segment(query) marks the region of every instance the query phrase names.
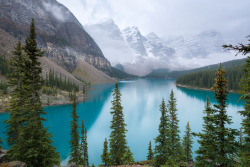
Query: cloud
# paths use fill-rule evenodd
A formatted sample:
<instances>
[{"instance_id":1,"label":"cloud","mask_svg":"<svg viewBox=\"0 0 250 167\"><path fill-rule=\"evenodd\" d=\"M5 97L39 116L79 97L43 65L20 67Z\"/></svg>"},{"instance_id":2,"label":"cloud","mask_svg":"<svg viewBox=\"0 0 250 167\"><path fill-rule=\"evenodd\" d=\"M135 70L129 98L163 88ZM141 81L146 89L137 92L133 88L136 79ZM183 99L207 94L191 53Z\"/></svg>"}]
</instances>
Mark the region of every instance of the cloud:
<instances>
[{"instance_id":1,"label":"cloud","mask_svg":"<svg viewBox=\"0 0 250 167\"><path fill-rule=\"evenodd\" d=\"M45 7L47 11L51 13L57 20L64 22L68 19L68 17L67 13L64 12L62 7L55 4L49 3L51 2L43 2L43 6Z\"/></svg>"},{"instance_id":2,"label":"cloud","mask_svg":"<svg viewBox=\"0 0 250 167\"><path fill-rule=\"evenodd\" d=\"M250 34L249 30L250 28L250 12L249 8L250 4L250 0L243 0L239 1L231 0L174 0L110 0L71 0L73 1L65 0L57 0L69 8L83 25L96 23L102 20L109 19L114 19L120 28L124 28L131 25L139 27L143 34L146 34L153 31L161 36L170 36L194 33L210 29L214 29L222 33L228 42L240 42L246 36Z\"/></svg>"}]
</instances>

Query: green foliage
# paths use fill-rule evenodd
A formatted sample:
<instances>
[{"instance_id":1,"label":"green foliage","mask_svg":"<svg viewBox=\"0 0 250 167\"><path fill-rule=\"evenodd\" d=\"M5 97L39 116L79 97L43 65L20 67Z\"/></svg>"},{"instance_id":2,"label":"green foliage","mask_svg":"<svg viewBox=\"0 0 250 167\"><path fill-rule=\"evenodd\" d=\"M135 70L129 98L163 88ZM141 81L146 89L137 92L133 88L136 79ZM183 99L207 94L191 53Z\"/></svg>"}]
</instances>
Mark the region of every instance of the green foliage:
<instances>
[{"instance_id":1,"label":"green foliage","mask_svg":"<svg viewBox=\"0 0 250 167\"><path fill-rule=\"evenodd\" d=\"M245 108L242 112L241 110L240 113L243 117L242 121L243 133L243 140L242 140L239 154L240 158L240 166L248 166L250 163L250 89L249 85L250 71L250 57L248 56L246 60L246 62L243 68L243 74L240 83L240 91L241 95L242 95L240 99L244 101L244 104ZM228 49L231 50L235 50L239 52L236 54L241 53L244 55L247 55L250 51L250 43L246 45L242 44L240 44L236 46L228 45L224 45L223 47ZM250 41L250 36L248 36L248 41Z\"/></svg>"},{"instance_id":2,"label":"green foliage","mask_svg":"<svg viewBox=\"0 0 250 167\"><path fill-rule=\"evenodd\" d=\"M152 148L151 144L151 140L149 143L149 144L147 156L147 160L152 160L154 157Z\"/></svg>"},{"instance_id":3,"label":"green foliage","mask_svg":"<svg viewBox=\"0 0 250 167\"><path fill-rule=\"evenodd\" d=\"M105 166L111 165L110 164L110 159L108 149L108 142L106 138L105 139L104 143L103 154L101 155L102 161L102 162L104 165Z\"/></svg>"},{"instance_id":4,"label":"green foliage","mask_svg":"<svg viewBox=\"0 0 250 167\"><path fill-rule=\"evenodd\" d=\"M76 163L77 165L80 161L81 157L79 146L79 138L80 140L78 129L78 121L77 123L79 116L77 114L77 105L76 98L74 95L72 107L73 109L71 113L71 115L72 119L70 124L71 126L71 133L70 131L71 136L71 140L69 141L71 150L70 153L70 157L68 163L68 164L72 163Z\"/></svg>"},{"instance_id":5,"label":"green foliage","mask_svg":"<svg viewBox=\"0 0 250 167\"><path fill-rule=\"evenodd\" d=\"M131 152L129 147L127 145L126 150L126 152L123 156L122 158L123 164L133 164L134 162L133 153Z\"/></svg>"},{"instance_id":6,"label":"green foliage","mask_svg":"<svg viewBox=\"0 0 250 167\"><path fill-rule=\"evenodd\" d=\"M9 76L11 76L9 83L12 87L11 97L11 105L9 109L10 113L10 119L7 120L8 128L7 126L8 142L12 145L8 153L9 160L17 160L26 162L29 167L38 167L36 166L45 167L59 164L59 155L56 151L55 147L52 146L51 133L46 132L49 130L42 125L45 120L41 115L46 113L43 110L39 93L43 83L41 76L41 72L42 70L38 58L44 55L37 47L34 20L32 20L30 28L30 33L25 42L25 46L22 48L21 43L19 42L16 47L14 52L14 56L12 60L13 73ZM25 55L22 56L22 50L23 48Z\"/></svg>"},{"instance_id":7,"label":"green foliage","mask_svg":"<svg viewBox=\"0 0 250 167\"><path fill-rule=\"evenodd\" d=\"M176 83L179 84L193 87L204 88L210 89L215 83L214 78L214 73L217 71L213 70L206 70L204 71L200 71L184 75L178 78L177 77ZM228 89L233 90L238 90L240 89L239 85L240 79L243 73L243 67L241 66L233 66L235 67L230 67L226 69L227 71L226 78L227 78L229 82Z\"/></svg>"},{"instance_id":8,"label":"green foliage","mask_svg":"<svg viewBox=\"0 0 250 167\"><path fill-rule=\"evenodd\" d=\"M186 126L185 134L183 138L183 144L182 144L184 152L184 158L185 162L189 162L187 161L192 160L192 143L193 145L191 130L189 125L189 121Z\"/></svg>"},{"instance_id":9,"label":"green foliage","mask_svg":"<svg viewBox=\"0 0 250 167\"><path fill-rule=\"evenodd\" d=\"M204 112L205 116L203 118L204 122L202 126L202 132L193 134L201 139L197 140L197 141L200 145L199 149L196 151L195 151L197 155L196 158L196 166L200 167L207 166L211 167L216 165L215 159L216 157L216 153L218 149L216 145L216 139L214 133L215 128L214 126L213 117L214 111L211 107L211 102L210 104L209 99L207 96L207 99Z\"/></svg>"},{"instance_id":10,"label":"green foliage","mask_svg":"<svg viewBox=\"0 0 250 167\"><path fill-rule=\"evenodd\" d=\"M214 134L216 138L216 144L218 148L218 151L216 155L217 155L215 161L222 166L233 166L235 163L236 154L238 149L238 145L236 142L236 136L238 135L238 131L236 129L232 129L227 126L232 124L231 117L227 115L226 111L227 103L226 105L228 92L226 89L227 89L227 81L224 76L226 72L220 67L219 68L215 74L216 75L214 87L213 86L214 94L218 104L214 105L215 109L215 112L213 116L215 127Z\"/></svg>"},{"instance_id":11,"label":"green foliage","mask_svg":"<svg viewBox=\"0 0 250 167\"><path fill-rule=\"evenodd\" d=\"M124 163L122 157L123 159L124 154L126 154L127 150L126 151L127 146L126 135L125 136L126 131L127 131L125 127L126 125L124 122L123 108L121 105L121 94L118 85L118 83L115 84L115 89L113 92L113 99L111 103L112 103L111 113L113 117L112 119L110 128L112 129L109 140L110 142L110 152L111 164L114 165L120 165Z\"/></svg>"},{"instance_id":12,"label":"green foliage","mask_svg":"<svg viewBox=\"0 0 250 167\"><path fill-rule=\"evenodd\" d=\"M8 92L7 88L8 88L6 83L1 81L0 84L0 90L1 90L4 92L2 93L6 95Z\"/></svg>"},{"instance_id":13,"label":"green foliage","mask_svg":"<svg viewBox=\"0 0 250 167\"><path fill-rule=\"evenodd\" d=\"M88 151L87 136L87 130L84 126L84 124L82 120L81 133L82 136L81 137L80 152L80 157L81 155L80 159L79 164L81 164L85 167L87 166L87 167L89 166L88 155Z\"/></svg>"},{"instance_id":14,"label":"green foliage","mask_svg":"<svg viewBox=\"0 0 250 167\"><path fill-rule=\"evenodd\" d=\"M168 105L167 105L169 113L169 122L170 120L169 127L169 155L168 159L170 159L174 160L175 163L179 162L182 158L182 150L183 152L181 145L179 133L180 133L179 126L179 121L177 116L176 99L174 96L174 93L172 89L170 95L170 100L168 101Z\"/></svg>"},{"instance_id":15,"label":"green foliage","mask_svg":"<svg viewBox=\"0 0 250 167\"><path fill-rule=\"evenodd\" d=\"M169 153L170 145L170 140L168 136L169 131L169 127L170 125L167 113L167 110L164 99L162 99L162 102L160 108L161 113L160 122L159 129L158 127L159 134L155 139L155 155L154 166L158 167L165 164L167 160L170 155Z\"/></svg>"},{"instance_id":16,"label":"green foliage","mask_svg":"<svg viewBox=\"0 0 250 167\"><path fill-rule=\"evenodd\" d=\"M45 86L50 87L55 87L61 90L64 90L70 92L75 91L73 92L78 92L79 90L79 85L78 85L74 83L68 78L62 76L62 74L58 75L54 72L54 68L52 71L50 68L49 73L48 75L46 72L45 82Z\"/></svg>"},{"instance_id":17,"label":"green foliage","mask_svg":"<svg viewBox=\"0 0 250 167\"><path fill-rule=\"evenodd\" d=\"M4 55L3 55L1 56L0 57L0 75L2 75L6 76L11 72L8 61L6 59Z\"/></svg>"}]
</instances>

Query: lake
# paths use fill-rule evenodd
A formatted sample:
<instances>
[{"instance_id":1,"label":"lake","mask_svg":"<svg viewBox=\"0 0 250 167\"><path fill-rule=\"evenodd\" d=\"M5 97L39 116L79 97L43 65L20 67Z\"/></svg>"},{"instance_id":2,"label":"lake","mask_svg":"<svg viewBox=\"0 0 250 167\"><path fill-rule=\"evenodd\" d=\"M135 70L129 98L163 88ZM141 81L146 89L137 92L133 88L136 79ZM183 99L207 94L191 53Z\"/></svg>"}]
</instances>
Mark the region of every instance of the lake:
<instances>
[{"instance_id":1,"label":"lake","mask_svg":"<svg viewBox=\"0 0 250 167\"><path fill-rule=\"evenodd\" d=\"M154 139L158 134L158 127L161 115L159 108L163 97L167 102L172 88L173 89L177 102L179 125L181 132L181 137L183 136L186 124L189 120L192 132L197 132L201 131L203 121L202 117L204 116L203 112L205 105L206 97L208 96L213 104L215 104L214 94L210 91L182 88L175 87L175 79L138 79L136 80L120 81L119 86L122 96L122 103L125 122L127 125L127 140L131 150L133 152L135 161L146 160L148 145L150 140L152 141L152 145L154 148ZM88 131L88 148L90 165L94 164L98 166L101 162L101 156L103 148L103 143L105 138L109 138L110 132L110 122L112 118L110 112L112 96L112 91L114 88L114 84L103 84L99 85L94 85L90 91L89 89L87 99L77 105L79 118L79 126L82 119ZM71 119L70 114L72 110L71 105L63 105L61 106L53 106L43 108L47 112L45 126L48 126L53 135L54 146L56 146L57 150L60 154L63 165L67 163L68 156L70 151L69 143L70 137L70 123ZM238 101L240 94L231 93L228 95L229 103L228 101L227 113L232 116L233 124L230 126L237 129L241 128L241 116L237 111L243 110L243 103ZM4 140L6 137L5 132L5 125L1 122L9 118L8 113L0 114L0 135ZM193 152L198 149L197 138L194 138ZM4 142L3 148L8 149L6 142Z\"/></svg>"}]
</instances>

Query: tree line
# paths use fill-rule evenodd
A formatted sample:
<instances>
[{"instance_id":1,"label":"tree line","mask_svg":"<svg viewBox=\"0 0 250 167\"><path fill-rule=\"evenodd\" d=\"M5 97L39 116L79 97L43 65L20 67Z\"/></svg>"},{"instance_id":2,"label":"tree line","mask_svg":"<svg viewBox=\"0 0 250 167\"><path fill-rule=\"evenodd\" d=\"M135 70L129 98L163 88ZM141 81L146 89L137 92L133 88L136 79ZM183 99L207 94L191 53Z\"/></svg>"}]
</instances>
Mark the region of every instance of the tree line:
<instances>
[{"instance_id":1,"label":"tree line","mask_svg":"<svg viewBox=\"0 0 250 167\"><path fill-rule=\"evenodd\" d=\"M215 70L203 70L205 71L200 71L188 74L182 75L182 76L177 78L176 83L179 84L193 87L204 88L210 89L215 83L214 78L214 73L217 71ZM243 66L236 66L227 68L226 69L227 72L225 76L228 81L228 89L237 91L240 90L239 82L243 73Z\"/></svg>"}]
</instances>

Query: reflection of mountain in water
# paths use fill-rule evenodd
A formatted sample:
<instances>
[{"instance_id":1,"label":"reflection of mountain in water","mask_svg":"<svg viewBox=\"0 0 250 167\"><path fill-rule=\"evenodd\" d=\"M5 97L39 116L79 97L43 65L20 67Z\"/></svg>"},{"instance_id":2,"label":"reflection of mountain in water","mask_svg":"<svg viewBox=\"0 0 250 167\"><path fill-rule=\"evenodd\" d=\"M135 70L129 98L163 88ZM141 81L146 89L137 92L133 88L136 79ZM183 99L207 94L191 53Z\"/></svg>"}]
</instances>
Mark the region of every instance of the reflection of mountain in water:
<instances>
[{"instance_id":1,"label":"reflection of mountain in water","mask_svg":"<svg viewBox=\"0 0 250 167\"><path fill-rule=\"evenodd\" d=\"M216 103L216 99L214 97L214 92L207 90L192 89L188 88L178 87L176 88L181 91L190 97L203 101L205 105L206 97L208 96L210 100L210 102L214 104ZM237 106L237 107L241 107L243 104L243 103L241 100L240 102L238 101L241 96L240 94L233 93L229 93L227 98L230 102L230 105Z\"/></svg>"}]
</instances>

